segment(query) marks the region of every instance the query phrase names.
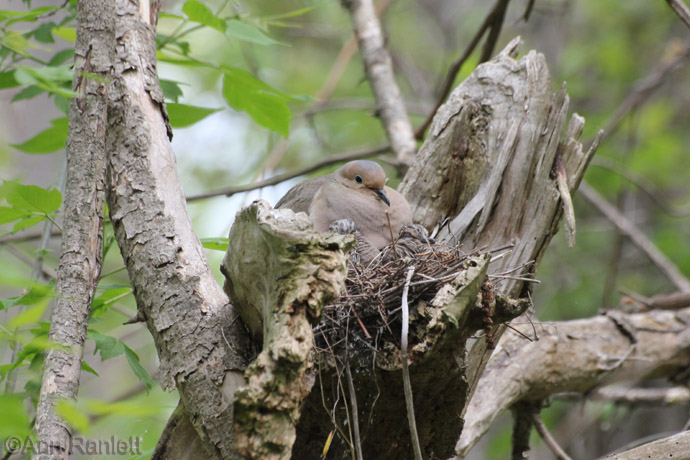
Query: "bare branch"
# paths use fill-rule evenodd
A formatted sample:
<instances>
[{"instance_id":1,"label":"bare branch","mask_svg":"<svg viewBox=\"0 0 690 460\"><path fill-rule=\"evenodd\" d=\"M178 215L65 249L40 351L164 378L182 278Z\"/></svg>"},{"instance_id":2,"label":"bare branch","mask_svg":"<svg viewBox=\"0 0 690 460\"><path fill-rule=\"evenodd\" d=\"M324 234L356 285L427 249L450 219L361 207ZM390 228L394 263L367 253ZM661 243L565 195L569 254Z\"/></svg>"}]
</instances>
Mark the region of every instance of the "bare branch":
<instances>
[{"instance_id":1,"label":"bare branch","mask_svg":"<svg viewBox=\"0 0 690 460\"><path fill-rule=\"evenodd\" d=\"M398 161L404 164L411 164L416 152L416 143L413 132L400 91L395 80L393 72L391 58L385 47L380 24L375 12L372 0L343 0L343 4L349 11L367 76L372 88L376 102L379 116L392 149Z\"/></svg>"},{"instance_id":2,"label":"bare branch","mask_svg":"<svg viewBox=\"0 0 690 460\"><path fill-rule=\"evenodd\" d=\"M466 61L475 49L481 39L492 24L495 16L497 12L504 0L498 0L492 9L488 14L464 51L451 65L441 86L436 104L429 114L426 120L419 126L415 132L416 139L423 139L425 133L435 116L438 110L445 100L450 92L457 75Z\"/></svg>"},{"instance_id":3,"label":"bare branch","mask_svg":"<svg viewBox=\"0 0 690 460\"><path fill-rule=\"evenodd\" d=\"M645 297L641 295L625 289L621 289L621 292L629 297L621 299L623 303L638 303L648 309L676 310L690 306L690 293L686 292L676 292L668 294L661 294L650 297Z\"/></svg>"},{"instance_id":4,"label":"bare branch","mask_svg":"<svg viewBox=\"0 0 690 460\"><path fill-rule=\"evenodd\" d=\"M228 197L236 194L278 184L291 179L297 177L316 171L322 168L336 163L365 158L385 153L391 149L388 145L382 147L362 150L331 156L313 164L295 171L289 172L261 181L246 185L233 187L197 195L186 197L188 202L224 195Z\"/></svg>"},{"instance_id":5,"label":"bare branch","mask_svg":"<svg viewBox=\"0 0 690 460\"><path fill-rule=\"evenodd\" d=\"M690 431L684 431L680 433L666 438L660 439L626 451L608 455L601 460L629 460L650 459L673 458L682 458L687 457L688 452L690 452Z\"/></svg>"},{"instance_id":6,"label":"bare branch","mask_svg":"<svg viewBox=\"0 0 690 460\"><path fill-rule=\"evenodd\" d=\"M681 20L686 26L690 27L690 9L680 0L666 0L670 7L674 10Z\"/></svg>"},{"instance_id":7,"label":"bare branch","mask_svg":"<svg viewBox=\"0 0 690 460\"><path fill-rule=\"evenodd\" d=\"M690 308L675 312L656 310L644 313L603 316L580 320L548 323L534 323L540 335L538 341L528 342L520 335L509 330L504 334L479 381L476 391L466 410L465 427L456 448L457 458L463 458L474 444L480 439L499 415L518 401L540 401L554 394L570 392L585 394L597 386L630 379L640 379L672 376L690 363L688 348L690 339L684 319L690 312ZM513 322L513 326L525 334L532 334L532 325L526 323L517 325Z\"/></svg>"},{"instance_id":8,"label":"bare branch","mask_svg":"<svg viewBox=\"0 0 690 460\"><path fill-rule=\"evenodd\" d=\"M583 197L593 205L613 223L619 230L630 238L632 242L646 254L650 259L681 292L690 292L690 280L679 270L677 266L656 247L651 240L644 235L636 226L619 211L586 183L582 183L580 187L580 192Z\"/></svg>"},{"instance_id":9,"label":"bare branch","mask_svg":"<svg viewBox=\"0 0 690 460\"><path fill-rule=\"evenodd\" d=\"M64 223L60 264L56 284L57 297L52 309L49 339L55 345L46 352L43 377L36 417L36 431L39 442L49 447L50 459L66 459L69 455L71 435L68 426L55 411L55 405L59 400L76 401L90 308L102 263L102 236L105 204L106 162L107 88L111 65L111 46L115 39L114 23L115 7L109 2L105 5L98 1L86 0L78 3L77 23L78 27L75 54L75 75L72 87L80 96L70 100L69 111L70 127L67 148L67 171L64 195ZM85 71L100 78L85 78ZM50 233L49 229L43 237L47 240ZM35 458L44 458L36 452Z\"/></svg>"},{"instance_id":10,"label":"bare branch","mask_svg":"<svg viewBox=\"0 0 690 460\"><path fill-rule=\"evenodd\" d=\"M533 411L531 421L536 431L537 431L547 447L551 450L557 460L572 460L552 436L545 425L539 413Z\"/></svg>"},{"instance_id":11,"label":"bare branch","mask_svg":"<svg viewBox=\"0 0 690 460\"><path fill-rule=\"evenodd\" d=\"M511 460L521 460L527 458L530 448L529 444L532 425L532 414L535 409L532 404L522 403L516 403L511 409L513 419Z\"/></svg>"},{"instance_id":12,"label":"bare branch","mask_svg":"<svg viewBox=\"0 0 690 460\"><path fill-rule=\"evenodd\" d=\"M630 388L618 386L607 386L596 390L587 396L587 398L595 401L602 400L617 403L615 404L664 406L669 405L685 405L690 404L690 388L683 386L678 386L667 388Z\"/></svg>"}]
</instances>

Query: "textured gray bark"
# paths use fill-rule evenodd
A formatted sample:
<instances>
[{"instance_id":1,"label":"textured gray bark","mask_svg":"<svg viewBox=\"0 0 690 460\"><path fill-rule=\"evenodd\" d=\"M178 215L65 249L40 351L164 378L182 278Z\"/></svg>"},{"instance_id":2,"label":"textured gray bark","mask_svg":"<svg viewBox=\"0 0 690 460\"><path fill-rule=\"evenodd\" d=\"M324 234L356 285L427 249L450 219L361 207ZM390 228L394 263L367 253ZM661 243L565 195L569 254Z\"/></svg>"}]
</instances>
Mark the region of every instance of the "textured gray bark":
<instances>
[{"instance_id":1,"label":"textured gray bark","mask_svg":"<svg viewBox=\"0 0 690 460\"><path fill-rule=\"evenodd\" d=\"M152 26L149 3L119 0L115 2L116 13L114 70L109 92L107 146L109 151L108 168L108 204L116 238L129 274L139 311L153 337L160 359L158 378L164 388L177 387L187 413L200 436L206 454L213 458L235 458L233 428L232 396L244 369L246 348L242 340L245 334L238 322L232 322L233 310L211 274L200 243L193 231L175 169L175 161L168 138L169 128L155 66L155 32ZM154 458L183 458L160 444ZM230 336L234 344L223 339ZM229 323L231 330L222 331Z\"/></svg>"},{"instance_id":2,"label":"textured gray bark","mask_svg":"<svg viewBox=\"0 0 690 460\"><path fill-rule=\"evenodd\" d=\"M462 458L489 428L498 416L518 401L537 402L557 393L574 392L584 394L597 387L619 381L671 376L690 365L690 336L686 326L690 313L690 308L674 312L657 310L635 314L624 314L619 312L587 319L547 324L527 324L514 326L529 338L535 329L539 340L530 342L522 336L511 331L507 332L499 343L480 380L466 413L466 425L457 447L458 458Z\"/></svg>"},{"instance_id":3,"label":"textured gray bark","mask_svg":"<svg viewBox=\"0 0 690 460\"><path fill-rule=\"evenodd\" d=\"M643 445L624 452L610 455L603 458L603 460L638 460L643 459L666 460L686 460L690 459L690 431L685 431L678 434L652 442Z\"/></svg>"},{"instance_id":4,"label":"textured gray bark","mask_svg":"<svg viewBox=\"0 0 690 460\"><path fill-rule=\"evenodd\" d=\"M40 459L64 459L68 457L71 435L69 426L55 413L55 403L62 399L76 401L83 353L91 304L101 268L102 254L102 233L105 202L106 158L105 136L107 123L107 80L110 76L111 44L114 38L113 19L114 9L110 3L90 0L79 1L77 19L78 24L74 66L75 74L73 89L80 95L70 100L66 184L64 191L64 218L61 255L56 284L57 297L52 309L49 338L56 346L48 350L45 358L44 371L36 418L36 433L41 444L48 447L42 453L34 456ZM101 80L83 77L83 72L97 75Z\"/></svg>"}]
</instances>

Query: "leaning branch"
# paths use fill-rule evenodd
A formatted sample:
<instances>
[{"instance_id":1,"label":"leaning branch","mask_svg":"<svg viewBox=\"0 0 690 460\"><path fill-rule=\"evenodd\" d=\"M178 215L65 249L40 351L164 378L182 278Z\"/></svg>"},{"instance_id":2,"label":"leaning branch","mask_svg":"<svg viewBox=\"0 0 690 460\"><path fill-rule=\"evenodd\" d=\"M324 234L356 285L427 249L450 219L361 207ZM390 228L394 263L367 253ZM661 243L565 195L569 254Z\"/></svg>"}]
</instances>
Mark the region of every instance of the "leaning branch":
<instances>
[{"instance_id":1,"label":"leaning branch","mask_svg":"<svg viewBox=\"0 0 690 460\"><path fill-rule=\"evenodd\" d=\"M367 76L372 88L381 120L388 139L398 161L410 165L416 152L416 143L413 132L401 94L394 77L391 58L384 45L384 40L380 23L377 17L372 0L343 0L343 4L349 11Z\"/></svg>"},{"instance_id":2,"label":"leaning branch","mask_svg":"<svg viewBox=\"0 0 690 460\"><path fill-rule=\"evenodd\" d=\"M36 416L36 430L39 442L48 447L53 459L66 459L69 455L71 435L68 426L55 411L55 404L61 400L76 401L79 387L79 380L90 309L102 263L102 237L105 202L106 156L105 127L107 123L107 82L110 72L111 44L114 40L114 7L108 2L85 0L79 2L77 17L78 29L75 50L75 68L73 88L79 95L70 101L69 114L70 123L67 150L67 172L64 199L64 220L60 266L56 283L57 299L53 306L49 339L55 345L46 352L43 378ZM94 74L99 78L85 78L84 73Z\"/></svg>"},{"instance_id":3,"label":"leaning branch","mask_svg":"<svg viewBox=\"0 0 690 460\"><path fill-rule=\"evenodd\" d=\"M582 196L603 214L624 234L630 238L632 242L644 252L649 258L668 278L681 292L690 292L690 280L682 274L678 267L655 246L651 240L647 237L626 217L591 187L586 183L582 182L579 190Z\"/></svg>"}]
</instances>

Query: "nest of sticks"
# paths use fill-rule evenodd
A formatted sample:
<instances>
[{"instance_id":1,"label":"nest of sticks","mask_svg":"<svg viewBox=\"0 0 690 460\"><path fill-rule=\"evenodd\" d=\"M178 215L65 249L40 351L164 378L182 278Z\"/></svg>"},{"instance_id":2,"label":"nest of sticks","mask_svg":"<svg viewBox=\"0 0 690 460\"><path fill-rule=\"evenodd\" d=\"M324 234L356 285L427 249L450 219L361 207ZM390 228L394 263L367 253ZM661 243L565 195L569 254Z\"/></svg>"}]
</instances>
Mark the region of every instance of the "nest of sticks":
<instances>
[{"instance_id":1,"label":"nest of sticks","mask_svg":"<svg viewBox=\"0 0 690 460\"><path fill-rule=\"evenodd\" d=\"M466 254L457 247L430 245L428 249L413 256L384 261L383 257L376 259L365 268L350 262L344 294L324 308L322 321L313 329L317 352L366 349L376 352L400 347L401 311L401 301L409 266L413 265L415 269L408 287L408 303L410 310L410 324L425 325L422 305L431 300L442 285L452 280L464 269L463 264L471 254ZM411 328L410 342L415 343L415 328Z\"/></svg>"}]
</instances>

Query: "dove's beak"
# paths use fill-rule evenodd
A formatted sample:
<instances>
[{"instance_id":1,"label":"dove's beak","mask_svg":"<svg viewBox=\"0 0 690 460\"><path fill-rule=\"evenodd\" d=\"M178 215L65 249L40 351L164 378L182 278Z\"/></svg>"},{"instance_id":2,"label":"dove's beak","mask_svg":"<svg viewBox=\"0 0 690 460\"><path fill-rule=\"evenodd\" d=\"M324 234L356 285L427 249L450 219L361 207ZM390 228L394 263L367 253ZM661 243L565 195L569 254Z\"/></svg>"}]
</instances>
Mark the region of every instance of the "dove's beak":
<instances>
[{"instance_id":1,"label":"dove's beak","mask_svg":"<svg viewBox=\"0 0 690 460\"><path fill-rule=\"evenodd\" d=\"M374 191L379 198L390 207L390 202L384 191L381 189L375 189Z\"/></svg>"}]
</instances>

